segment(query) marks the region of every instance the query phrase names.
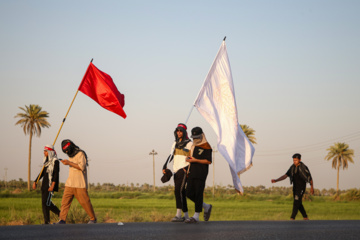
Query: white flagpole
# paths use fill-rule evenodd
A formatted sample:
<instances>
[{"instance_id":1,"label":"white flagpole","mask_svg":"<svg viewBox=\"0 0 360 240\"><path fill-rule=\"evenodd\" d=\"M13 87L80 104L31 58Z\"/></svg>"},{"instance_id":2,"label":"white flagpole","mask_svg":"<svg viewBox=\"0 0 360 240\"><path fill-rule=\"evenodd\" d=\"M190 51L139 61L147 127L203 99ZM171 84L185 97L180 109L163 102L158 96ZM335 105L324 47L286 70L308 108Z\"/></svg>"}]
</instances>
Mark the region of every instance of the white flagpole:
<instances>
[{"instance_id":1,"label":"white flagpole","mask_svg":"<svg viewBox=\"0 0 360 240\"><path fill-rule=\"evenodd\" d=\"M189 119L193 109L195 106L193 105L190 110L189 114L185 122L185 124L186 126Z\"/></svg>"}]
</instances>

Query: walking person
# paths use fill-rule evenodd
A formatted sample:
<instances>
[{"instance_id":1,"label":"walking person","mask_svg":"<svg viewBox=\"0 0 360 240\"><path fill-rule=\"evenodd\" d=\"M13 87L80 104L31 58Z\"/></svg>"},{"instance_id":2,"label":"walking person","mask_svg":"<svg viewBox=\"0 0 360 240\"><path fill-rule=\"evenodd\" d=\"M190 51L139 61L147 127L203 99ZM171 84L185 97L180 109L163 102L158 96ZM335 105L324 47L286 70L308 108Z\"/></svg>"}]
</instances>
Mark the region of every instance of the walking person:
<instances>
[{"instance_id":1,"label":"walking person","mask_svg":"<svg viewBox=\"0 0 360 240\"><path fill-rule=\"evenodd\" d=\"M195 211L194 216L184 221L187 223L195 223L199 222L199 216L204 207L204 220L207 221L209 220L212 208L212 204L207 204L203 202L203 197L209 165L212 163L212 149L210 145L207 141L205 135L200 127L194 127L191 132L192 133L191 138L193 138L193 144L191 150L191 155L186 161L190 163L188 170L188 177L186 191L187 197L195 203Z\"/></svg>"},{"instance_id":2,"label":"walking person","mask_svg":"<svg viewBox=\"0 0 360 240\"><path fill-rule=\"evenodd\" d=\"M50 224L50 211L59 216L60 211L56 205L51 201L52 196L54 191L57 192L59 184L59 172L60 170L58 158L53 146L51 145L45 145L44 150L43 167L41 171L34 182L32 187L35 191L38 182L42 177L42 184L41 188L42 198L42 208L44 219L44 224Z\"/></svg>"},{"instance_id":3,"label":"walking person","mask_svg":"<svg viewBox=\"0 0 360 240\"><path fill-rule=\"evenodd\" d=\"M281 181L289 177L290 179L290 184L293 184L293 198L294 198L292 214L290 219L294 221L296 216L299 210L302 215L304 220L309 220L308 216L302 203L302 197L305 192L306 188L306 183L310 183L311 187L310 194L314 194L313 182L312 177L308 168L305 164L301 162L301 156L298 152L292 156L293 160L293 164L286 173L286 174L282 176L277 179L272 179L271 182L274 183Z\"/></svg>"},{"instance_id":4,"label":"walking person","mask_svg":"<svg viewBox=\"0 0 360 240\"><path fill-rule=\"evenodd\" d=\"M175 188L174 192L176 201L176 213L175 217L170 221L175 222L183 222L189 218L185 188L187 177L187 171L189 163L185 161L187 157L190 156L190 151L192 143L187 134L187 127L185 124L179 123L174 132L175 140L171 148L171 153L163 167L163 172L165 175L167 168L167 163L173 161L174 182ZM185 214L182 218L182 211Z\"/></svg>"},{"instance_id":5,"label":"walking person","mask_svg":"<svg viewBox=\"0 0 360 240\"><path fill-rule=\"evenodd\" d=\"M67 140L63 140L61 144L63 152L69 156L69 159L61 160L62 163L69 166L69 174L68 178L66 182L61 204L60 221L56 224L65 224L68 212L70 208L73 198L75 197L83 208L90 218L88 224L92 224L97 222L93 208L88 193L87 188L88 184L87 179L87 168L88 162L86 153L77 146L70 140L66 139Z\"/></svg>"}]
</instances>

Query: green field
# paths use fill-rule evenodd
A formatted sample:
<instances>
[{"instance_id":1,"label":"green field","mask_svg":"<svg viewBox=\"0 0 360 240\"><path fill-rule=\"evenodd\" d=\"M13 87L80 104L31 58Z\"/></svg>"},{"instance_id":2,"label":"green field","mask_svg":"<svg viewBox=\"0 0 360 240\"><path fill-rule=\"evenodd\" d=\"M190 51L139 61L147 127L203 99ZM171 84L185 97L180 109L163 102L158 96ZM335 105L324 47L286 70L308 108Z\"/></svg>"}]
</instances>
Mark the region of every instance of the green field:
<instances>
[{"instance_id":1,"label":"green field","mask_svg":"<svg viewBox=\"0 0 360 240\"><path fill-rule=\"evenodd\" d=\"M175 215L175 201L172 193L166 194L142 193L121 194L101 193L90 194L92 203L99 222L149 222L168 221ZM214 198L210 197L206 197L204 201L213 205L213 209L210 221L253 220L289 220L292 208L292 200L291 196L258 195L253 195L240 196L233 194ZM0 196L0 225L41 224L43 220L41 205L40 194L35 195L29 196L19 196L15 197L9 196ZM360 220L360 202L356 201L336 200L332 197L318 196L313 196L303 202L306 210L311 220ZM71 223L80 223L87 222L88 218L84 211L75 199L74 200L66 222ZM61 202L61 195L57 195L52 201L59 207ZM194 204L188 200L189 211L190 217L194 211ZM52 214L52 221L55 222L59 219ZM300 212L297 217L297 220L302 220Z\"/></svg>"}]
</instances>

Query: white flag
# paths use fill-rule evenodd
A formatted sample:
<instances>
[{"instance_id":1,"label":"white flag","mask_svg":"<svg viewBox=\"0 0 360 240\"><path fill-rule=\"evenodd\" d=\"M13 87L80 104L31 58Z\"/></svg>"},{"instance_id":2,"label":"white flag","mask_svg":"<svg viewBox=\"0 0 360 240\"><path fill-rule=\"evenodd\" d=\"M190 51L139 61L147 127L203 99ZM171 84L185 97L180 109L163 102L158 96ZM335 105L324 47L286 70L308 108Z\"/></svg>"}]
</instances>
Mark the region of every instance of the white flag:
<instances>
[{"instance_id":1,"label":"white flag","mask_svg":"<svg viewBox=\"0 0 360 240\"><path fill-rule=\"evenodd\" d=\"M238 117L231 70L226 48L225 42L224 40L199 93L194 105L200 113L208 122L212 127L217 135L218 139L218 144L217 146L219 151L227 161L229 165L233 180L234 187L243 194L243 189L239 178L240 174L248 169L252 166L252 160L255 150L251 143L242 130L238 122Z\"/></svg>"}]
</instances>

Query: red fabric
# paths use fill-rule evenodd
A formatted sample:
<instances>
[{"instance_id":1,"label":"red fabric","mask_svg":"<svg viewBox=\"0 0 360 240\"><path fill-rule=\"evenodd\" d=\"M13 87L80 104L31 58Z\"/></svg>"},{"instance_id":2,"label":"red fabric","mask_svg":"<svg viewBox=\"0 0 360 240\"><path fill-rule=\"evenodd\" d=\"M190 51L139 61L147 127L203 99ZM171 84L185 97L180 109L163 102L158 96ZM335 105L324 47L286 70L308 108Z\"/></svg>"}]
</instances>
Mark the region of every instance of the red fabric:
<instances>
[{"instance_id":1,"label":"red fabric","mask_svg":"<svg viewBox=\"0 0 360 240\"><path fill-rule=\"evenodd\" d=\"M44 149L45 150L55 151L53 150L55 149L50 148L45 146Z\"/></svg>"},{"instance_id":2,"label":"red fabric","mask_svg":"<svg viewBox=\"0 0 360 240\"><path fill-rule=\"evenodd\" d=\"M178 127L181 127L185 129L186 131L187 129L187 127L186 126L182 124L178 124Z\"/></svg>"},{"instance_id":3,"label":"red fabric","mask_svg":"<svg viewBox=\"0 0 360 240\"><path fill-rule=\"evenodd\" d=\"M78 89L80 91L91 98L104 108L119 115L124 118L126 118L126 114L123 109L124 103L125 105L124 99L124 95L119 92L112 79L109 75L101 71L97 68L91 62L80 85Z\"/></svg>"},{"instance_id":4,"label":"red fabric","mask_svg":"<svg viewBox=\"0 0 360 240\"><path fill-rule=\"evenodd\" d=\"M66 144L63 148L63 150L65 150L70 146L70 142Z\"/></svg>"}]
</instances>

